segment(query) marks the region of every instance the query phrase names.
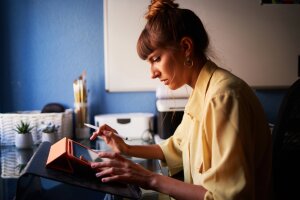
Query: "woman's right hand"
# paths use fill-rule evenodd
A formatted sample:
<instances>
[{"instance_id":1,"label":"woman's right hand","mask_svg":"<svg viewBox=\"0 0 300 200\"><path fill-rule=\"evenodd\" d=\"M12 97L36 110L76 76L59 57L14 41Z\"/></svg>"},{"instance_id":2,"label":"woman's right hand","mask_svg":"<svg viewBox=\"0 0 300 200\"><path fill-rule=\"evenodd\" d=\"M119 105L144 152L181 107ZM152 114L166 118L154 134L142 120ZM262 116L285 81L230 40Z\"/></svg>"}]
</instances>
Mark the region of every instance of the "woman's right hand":
<instances>
[{"instance_id":1,"label":"woman's right hand","mask_svg":"<svg viewBox=\"0 0 300 200\"><path fill-rule=\"evenodd\" d=\"M100 162L92 162L91 167L97 171L96 176L100 178L102 182L111 182L116 181L135 184L145 189L152 189L155 184L156 180L155 178L157 177L155 173L146 169L139 164L135 163L131 160L125 158L118 153L106 152L99 152L98 156L105 159Z\"/></svg>"},{"instance_id":2,"label":"woman's right hand","mask_svg":"<svg viewBox=\"0 0 300 200\"><path fill-rule=\"evenodd\" d=\"M117 131L106 124L103 124L98 130L94 132L90 138L90 140L93 140L97 138L97 136L99 136L104 140L107 145L111 147L114 152L118 153L122 153L126 154L126 149L127 151L128 146L124 141L118 134Z\"/></svg>"}]
</instances>

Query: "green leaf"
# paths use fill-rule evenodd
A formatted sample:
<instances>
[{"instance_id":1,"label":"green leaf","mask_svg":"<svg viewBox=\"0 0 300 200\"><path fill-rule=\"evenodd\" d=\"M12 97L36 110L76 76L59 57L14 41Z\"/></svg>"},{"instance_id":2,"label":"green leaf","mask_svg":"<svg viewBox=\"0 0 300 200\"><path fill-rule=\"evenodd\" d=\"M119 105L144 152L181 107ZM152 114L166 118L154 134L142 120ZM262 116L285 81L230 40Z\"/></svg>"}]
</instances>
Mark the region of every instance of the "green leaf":
<instances>
[{"instance_id":1,"label":"green leaf","mask_svg":"<svg viewBox=\"0 0 300 200\"><path fill-rule=\"evenodd\" d=\"M24 122L21 120L20 124L17 124L15 128L16 129L12 129L15 131L20 134L23 134L30 133L34 127L32 127L31 128L30 123Z\"/></svg>"}]
</instances>

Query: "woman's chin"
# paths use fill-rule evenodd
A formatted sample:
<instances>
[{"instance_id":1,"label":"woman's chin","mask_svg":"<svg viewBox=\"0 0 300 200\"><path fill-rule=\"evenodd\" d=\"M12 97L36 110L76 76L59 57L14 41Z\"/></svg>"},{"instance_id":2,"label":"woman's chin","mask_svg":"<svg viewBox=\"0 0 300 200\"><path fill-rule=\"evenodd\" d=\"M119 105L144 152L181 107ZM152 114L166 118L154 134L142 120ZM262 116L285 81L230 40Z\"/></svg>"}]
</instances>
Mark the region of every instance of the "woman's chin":
<instances>
[{"instance_id":1,"label":"woman's chin","mask_svg":"<svg viewBox=\"0 0 300 200\"><path fill-rule=\"evenodd\" d=\"M174 90L178 89L179 87L175 85L170 84L166 86L170 87L169 88L169 89Z\"/></svg>"}]
</instances>

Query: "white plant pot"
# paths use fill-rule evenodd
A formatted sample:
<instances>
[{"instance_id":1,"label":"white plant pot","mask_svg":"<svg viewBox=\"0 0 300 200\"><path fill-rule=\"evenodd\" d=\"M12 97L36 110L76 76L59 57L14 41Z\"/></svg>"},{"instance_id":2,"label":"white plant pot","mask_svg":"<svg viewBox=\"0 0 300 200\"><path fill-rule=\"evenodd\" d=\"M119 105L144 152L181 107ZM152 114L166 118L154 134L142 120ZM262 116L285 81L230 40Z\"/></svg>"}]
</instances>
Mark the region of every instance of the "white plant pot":
<instances>
[{"instance_id":1,"label":"white plant pot","mask_svg":"<svg viewBox=\"0 0 300 200\"><path fill-rule=\"evenodd\" d=\"M33 140L32 135L31 133L20 134L16 133L15 142L15 146L20 149L32 148L33 144Z\"/></svg>"},{"instance_id":2,"label":"white plant pot","mask_svg":"<svg viewBox=\"0 0 300 200\"><path fill-rule=\"evenodd\" d=\"M57 133L48 133L42 132L42 142L50 142L52 144L56 142L57 140Z\"/></svg>"}]
</instances>

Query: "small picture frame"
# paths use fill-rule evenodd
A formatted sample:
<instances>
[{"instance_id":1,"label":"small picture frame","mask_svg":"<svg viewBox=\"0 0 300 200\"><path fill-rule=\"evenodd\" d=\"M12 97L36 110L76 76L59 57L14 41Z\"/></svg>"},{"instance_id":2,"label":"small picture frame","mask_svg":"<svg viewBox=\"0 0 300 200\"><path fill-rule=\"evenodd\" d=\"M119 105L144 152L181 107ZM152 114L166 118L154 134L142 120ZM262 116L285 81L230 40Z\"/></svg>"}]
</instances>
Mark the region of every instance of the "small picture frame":
<instances>
[{"instance_id":1,"label":"small picture frame","mask_svg":"<svg viewBox=\"0 0 300 200\"><path fill-rule=\"evenodd\" d=\"M261 0L261 4L300 4L300 0Z\"/></svg>"}]
</instances>

